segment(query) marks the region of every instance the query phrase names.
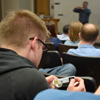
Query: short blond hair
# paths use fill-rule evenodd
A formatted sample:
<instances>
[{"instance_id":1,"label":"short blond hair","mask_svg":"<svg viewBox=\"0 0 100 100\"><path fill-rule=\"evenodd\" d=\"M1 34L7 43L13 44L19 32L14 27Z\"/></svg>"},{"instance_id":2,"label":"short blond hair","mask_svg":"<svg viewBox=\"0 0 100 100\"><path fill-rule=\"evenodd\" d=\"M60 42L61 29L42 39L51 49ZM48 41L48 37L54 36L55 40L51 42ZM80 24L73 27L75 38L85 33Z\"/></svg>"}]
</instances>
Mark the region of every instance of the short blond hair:
<instances>
[{"instance_id":1,"label":"short blond hair","mask_svg":"<svg viewBox=\"0 0 100 100\"><path fill-rule=\"evenodd\" d=\"M68 34L69 32L69 36L71 41L74 42L79 40L79 36L78 35L80 31L81 33L81 29L83 25L81 22L77 21L74 22L73 21L70 25L69 30Z\"/></svg>"},{"instance_id":2,"label":"short blond hair","mask_svg":"<svg viewBox=\"0 0 100 100\"><path fill-rule=\"evenodd\" d=\"M4 18L0 24L0 37L1 45L5 44L5 45L9 46L20 47L18 48L23 47L28 43L30 37L31 38L33 36L35 37L36 36L41 39L42 38L48 37L49 35L48 36L48 31L45 25L45 24L38 16L31 12L27 10L18 10L20 11L15 11L9 12L7 16Z\"/></svg>"}]
</instances>

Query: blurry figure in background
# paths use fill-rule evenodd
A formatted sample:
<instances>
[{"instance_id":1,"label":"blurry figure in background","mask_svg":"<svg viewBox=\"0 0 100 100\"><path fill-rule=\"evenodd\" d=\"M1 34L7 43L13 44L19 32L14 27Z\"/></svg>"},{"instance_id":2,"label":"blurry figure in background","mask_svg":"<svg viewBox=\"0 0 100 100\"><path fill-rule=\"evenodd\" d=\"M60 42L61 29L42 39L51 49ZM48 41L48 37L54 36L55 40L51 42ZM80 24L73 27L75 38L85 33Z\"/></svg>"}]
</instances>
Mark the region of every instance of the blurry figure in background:
<instances>
[{"instance_id":1,"label":"blurry figure in background","mask_svg":"<svg viewBox=\"0 0 100 100\"><path fill-rule=\"evenodd\" d=\"M89 22L89 17L91 13L91 10L87 8L88 4L88 2L86 1L83 2L83 7L78 7L74 8L74 10L73 11L77 13L79 13L79 21L84 24Z\"/></svg>"},{"instance_id":2,"label":"blurry figure in background","mask_svg":"<svg viewBox=\"0 0 100 100\"><path fill-rule=\"evenodd\" d=\"M68 32L69 28L70 25L65 25L63 28L63 33L61 35L57 35L57 37L61 40L70 40Z\"/></svg>"},{"instance_id":3,"label":"blurry figure in background","mask_svg":"<svg viewBox=\"0 0 100 100\"><path fill-rule=\"evenodd\" d=\"M57 35L55 31L55 23L52 21L48 22L45 23L47 28L51 34L50 38L46 41L49 42L53 42L55 46L55 48L58 52L58 44L63 42L61 40L57 38Z\"/></svg>"},{"instance_id":4,"label":"blurry figure in background","mask_svg":"<svg viewBox=\"0 0 100 100\"><path fill-rule=\"evenodd\" d=\"M72 22L70 25L69 30L68 34L69 33L70 40L65 41L65 43L63 44L67 45L78 46L79 40L79 36L78 35L82 28L83 24L81 22L77 21L74 21L76 22Z\"/></svg>"}]
</instances>

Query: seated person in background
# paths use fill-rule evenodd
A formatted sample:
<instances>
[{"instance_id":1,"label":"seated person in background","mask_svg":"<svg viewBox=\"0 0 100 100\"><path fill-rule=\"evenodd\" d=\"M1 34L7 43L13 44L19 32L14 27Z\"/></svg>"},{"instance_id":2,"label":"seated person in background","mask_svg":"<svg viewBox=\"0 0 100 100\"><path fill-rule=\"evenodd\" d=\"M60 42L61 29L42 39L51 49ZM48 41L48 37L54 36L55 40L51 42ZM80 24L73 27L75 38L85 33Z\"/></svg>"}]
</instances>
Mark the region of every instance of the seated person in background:
<instances>
[{"instance_id":1,"label":"seated person in background","mask_svg":"<svg viewBox=\"0 0 100 100\"><path fill-rule=\"evenodd\" d=\"M61 40L70 40L68 33L69 27L69 25L65 25L63 28L63 33L61 35L57 35L57 37Z\"/></svg>"},{"instance_id":2,"label":"seated person in background","mask_svg":"<svg viewBox=\"0 0 100 100\"><path fill-rule=\"evenodd\" d=\"M74 67L75 66L69 63L69 64L65 64L61 66L53 67L53 68L45 68L45 69L41 68L38 70L42 72L45 72L46 73L54 74L54 75L62 75L62 76L72 76L76 74L76 68ZM58 45L58 41L57 40L59 40L59 39L53 36L56 36L56 33L55 33L55 24L53 22L50 21L50 22L46 22L46 25L48 29L50 32L53 32L51 33L53 37L50 37L50 40L52 43L53 41L51 41L53 39L56 44L56 41L57 41L57 45ZM53 33L53 34L52 33ZM55 60L56 61L56 60Z\"/></svg>"},{"instance_id":3,"label":"seated person in background","mask_svg":"<svg viewBox=\"0 0 100 100\"><path fill-rule=\"evenodd\" d=\"M71 54L84 56L99 57L100 57L100 49L94 47L93 44L98 40L99 30L97 26L91 23L87 23L89 24L85 24L82 28L81 33L80 31L79 36L81 40L77 49L69 49L68 53Z\"/></svg>"},{"instance_id":4,"label":"seated person in background","mask_svg":"<svg viewBox=\"0 0 100 100\"><path fill-rule=\"evenodd\" d=\"M69 33L70 40L65 41L64 45L65 43L65 45L78 46L79 40L79 36L78 35L81 30L81 29L83 25L81 22L77 21L76 22L72 22L70 25L69 30L68 34Z\"/></svg>"},{"instance_id":5,"label":"seated person in background","mask_svg":"<svg viewBox=\"0 0 100 100\"><path fill-rule=\"evenodd\" d=\"M55 23L52 21L49 22L46 22L46 26L49 31L51 34L50 38L46 41L51 42L53 42L55 46L55 48L58 52L58 44L63 42L58 38L57 37L55 30Z\"/></svg>"},{"instance_id":6,"label":"seated person in background","mask_svg":"<svg viewBox=\"0 0 100 100\"><path fill-rule=\"evenodd\" d=\"M71 76L76 74L76 68L73 66L75 65L73 65L69 63L70 64L64 64L64 65L51 68L44 68L46 69L40 68L39 71L52 74L66 76ZM51 34L51 35L52 36L45 41L51 42L55 42L53 43L57 46L55 47L58 48L58 45L61 41L57 38L56 37L55 28L55 24L51 21L49 22L47 22L45 23L47 28ZM57 50L58 50L58 49L57 48ZM56 61L56 60L55 59L55 61Z\"/></svg>"}]
</instances>

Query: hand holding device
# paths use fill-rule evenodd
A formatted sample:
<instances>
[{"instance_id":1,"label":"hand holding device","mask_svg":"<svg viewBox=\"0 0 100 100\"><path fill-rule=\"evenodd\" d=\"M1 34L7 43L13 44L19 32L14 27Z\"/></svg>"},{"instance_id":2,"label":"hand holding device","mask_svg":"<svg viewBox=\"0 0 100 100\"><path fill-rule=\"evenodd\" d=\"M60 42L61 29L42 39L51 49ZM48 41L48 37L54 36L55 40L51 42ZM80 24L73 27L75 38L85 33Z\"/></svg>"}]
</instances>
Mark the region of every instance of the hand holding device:
<instances>
[{"instance_id":1,"label":"hand holding device","mask_svg":"<svg viewBox=\"0 0 100 100\"><path fill-rule=\"evenodd\" d=\"M74 76L69 76L71 77L67 77L58 79L54 79L53 84L56 88L58 88L63 87L61 86L65 83L69 83L71 79L74 79Z\"/></svg>"},{"instance_id":2,"label":"hand holding device","mask_svg":"<svg viewBox=\"0 0 100 100\"><path fill-rule=\"evenodd\" d=\"M85 92L86 91L85 87L84 80L78 77L73 77L75 78L71 80L67 89L67 91L84 91Z\"/></svg>"}]
</instances>

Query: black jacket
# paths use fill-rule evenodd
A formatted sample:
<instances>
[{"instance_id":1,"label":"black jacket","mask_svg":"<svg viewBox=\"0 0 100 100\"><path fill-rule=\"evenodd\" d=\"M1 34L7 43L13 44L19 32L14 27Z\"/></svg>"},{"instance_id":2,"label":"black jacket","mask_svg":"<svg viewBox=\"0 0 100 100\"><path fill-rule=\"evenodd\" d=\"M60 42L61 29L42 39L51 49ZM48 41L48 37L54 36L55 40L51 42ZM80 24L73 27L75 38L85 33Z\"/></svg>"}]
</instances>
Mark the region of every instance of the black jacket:
<instances>
[{"instance_id":1,"label":"black jacket","mask_svg":"<svg viewBox=\"0 0 100 100\"><path fill-rule=\"evenodd\" d=\"M48 89L49 87L49 85L45 79L45 77L40 73L42 72L39 72L34 64L35 63L33 63L28 59L18 55L17 53L11 50L0 48L0 100L33 100L33 99L36 95L39 92L45 89Z\"/></svg>"}]
</instances>

